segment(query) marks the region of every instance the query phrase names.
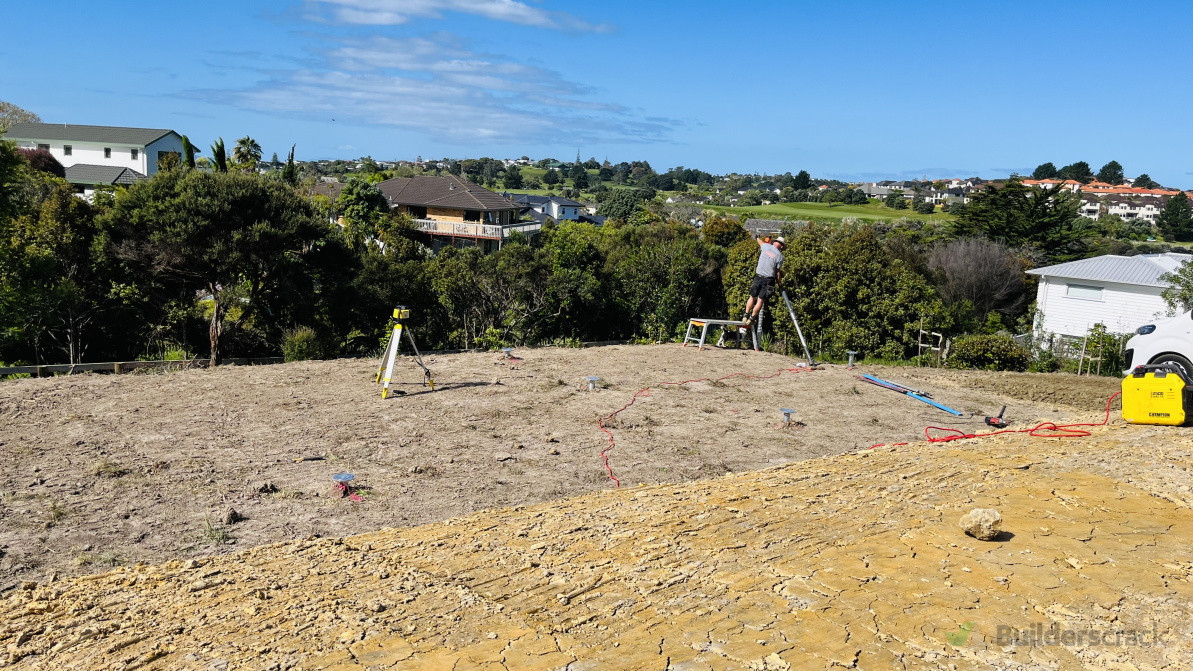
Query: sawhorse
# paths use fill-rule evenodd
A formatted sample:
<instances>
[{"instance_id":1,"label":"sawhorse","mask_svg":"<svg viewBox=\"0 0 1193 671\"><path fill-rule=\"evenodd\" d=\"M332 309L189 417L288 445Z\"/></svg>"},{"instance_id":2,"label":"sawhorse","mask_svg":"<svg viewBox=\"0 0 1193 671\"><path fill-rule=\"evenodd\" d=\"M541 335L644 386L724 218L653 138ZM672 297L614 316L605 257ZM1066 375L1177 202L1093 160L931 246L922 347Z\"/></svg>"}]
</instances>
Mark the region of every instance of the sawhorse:
<instances>
[{"instance_id":1,"label":"sawhorse","mask_svg":"<svg viewBox=\"0 0 1193 671\"><path fill-rule=\"evenodd\" d=\"M705 343L710 326L732 327L734 329L747 328L750 332L754 349L759 349L757 330L751 327L746 327L742 321L737 320L690 318L683 345L685 348L689 342L695 342L700 350L705 349ZM723 334L718 344L722 344L724 340ZM698 335L693 334L698 330Z\"/></svg>"}]
</instances>

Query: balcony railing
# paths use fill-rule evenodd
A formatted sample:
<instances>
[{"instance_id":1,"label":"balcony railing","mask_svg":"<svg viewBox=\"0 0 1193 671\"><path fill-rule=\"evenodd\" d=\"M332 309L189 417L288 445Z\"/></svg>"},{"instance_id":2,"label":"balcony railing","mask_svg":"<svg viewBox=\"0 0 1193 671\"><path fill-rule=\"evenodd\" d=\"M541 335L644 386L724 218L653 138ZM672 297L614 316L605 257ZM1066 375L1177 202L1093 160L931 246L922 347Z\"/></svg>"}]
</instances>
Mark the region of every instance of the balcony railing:
<instances>
[{"instance_id":1,"label":"balcony railing","mask_svg":"<svg viewBox=\"0 0 1193 671\"><path fill-rule=\"evenodd\" d=\"M413 219L419 231L430 234L497 240L509 237L511 233L518 231L529 234L541 230L542 224L538 222L524 222L505 226L470 222L459 222L429 219Z\"/></svg>"},{"instance_id":2,"label":"balcony railing","mask_svg":"<svg viewBox=\"0 0 1193 671\"><path fill-rule=\"evenodd\" d=\"M467 222L461 222L427 219L415 219L414 222L420 231L435 235L447 235L461 237L480 238L497 240L502 238L502 226L497 225Z\"/></svg>"}]
</instances>

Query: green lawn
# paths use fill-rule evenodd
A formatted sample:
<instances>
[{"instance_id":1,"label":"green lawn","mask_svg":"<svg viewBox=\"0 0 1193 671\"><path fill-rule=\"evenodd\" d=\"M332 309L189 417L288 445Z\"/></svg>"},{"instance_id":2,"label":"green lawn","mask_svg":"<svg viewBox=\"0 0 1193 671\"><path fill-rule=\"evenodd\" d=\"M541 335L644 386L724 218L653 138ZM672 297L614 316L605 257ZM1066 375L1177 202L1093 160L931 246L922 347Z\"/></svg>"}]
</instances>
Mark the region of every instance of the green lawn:
<instances>
[{"instance_id":1,"label":"green lawn","mask_svg":"<svg viewBox=\"0 0 1193 671\"><path fill-rule=\"evenodd\" d=\"M895 220L902 218L917 219L928 221L949 221L953 219L951 215L937 211L931 215L918 214L912 210L894 210L878 204L852 205L817 203L780 203L772 205L741 207L705 205L701 207L719 212L746 218L824 220L840 220L851 217L866 221Z\"/></svg>"}]
</instances>

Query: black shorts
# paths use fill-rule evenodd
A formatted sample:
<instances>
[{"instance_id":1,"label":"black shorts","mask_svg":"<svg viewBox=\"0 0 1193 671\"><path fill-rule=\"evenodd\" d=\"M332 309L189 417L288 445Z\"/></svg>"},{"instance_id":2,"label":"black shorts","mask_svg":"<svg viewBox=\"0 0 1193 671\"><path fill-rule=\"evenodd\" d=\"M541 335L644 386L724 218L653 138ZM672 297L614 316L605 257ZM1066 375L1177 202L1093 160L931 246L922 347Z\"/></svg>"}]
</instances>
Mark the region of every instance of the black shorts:
<instances>
[{"instance_id":1,"label":"black shorts","mask_svg":"<svg viewBox=\"0 0 1193 671\"><path fill-rule=\"evenodd\" d=\"M749 292L749 296L765 300L774 295L776 286L776 277L767 277L756 275L754 279Z\"/></svg>"}]
</instances>

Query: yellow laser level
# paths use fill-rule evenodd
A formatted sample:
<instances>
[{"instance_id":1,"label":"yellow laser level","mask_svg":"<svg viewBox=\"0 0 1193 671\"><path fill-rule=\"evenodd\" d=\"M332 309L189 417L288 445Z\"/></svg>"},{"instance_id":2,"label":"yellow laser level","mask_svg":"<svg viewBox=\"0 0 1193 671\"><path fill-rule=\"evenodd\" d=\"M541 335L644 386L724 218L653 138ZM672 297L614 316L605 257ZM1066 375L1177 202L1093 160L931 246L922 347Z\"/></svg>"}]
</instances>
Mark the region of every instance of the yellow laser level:
<instances>
[{"instance_id":1,"label":"yellow laser level","mask_svg":"<svg viewBox=\"0 0 1193 671\"><path fill-rule=\"evenodd\" d=\"M1132 424L1185 425L1193 418L1193 386L1186 373L1174 364L1139 365L1133 372L1122 380L1122 415L1125 421Z\"/></svg>"},{"instance_id":2,"label":"yellow laser level","mask_svg":"<svg viewBox=\"0 0 1193 671\"><path fill-rule=\"evenodd\" d=\"M391 333L376 376L375 382L382 385L382 399L388 398L393 368L398 354L403 333L406 335L414 354L415 361L424 372L423 386L428 386L433 393L434 385L431 372L422 359L414 340L411 328L404 323L410 318L411 311L405 306L398 305L394 310L390 321Z\"/></svg>"}]
</instances>

